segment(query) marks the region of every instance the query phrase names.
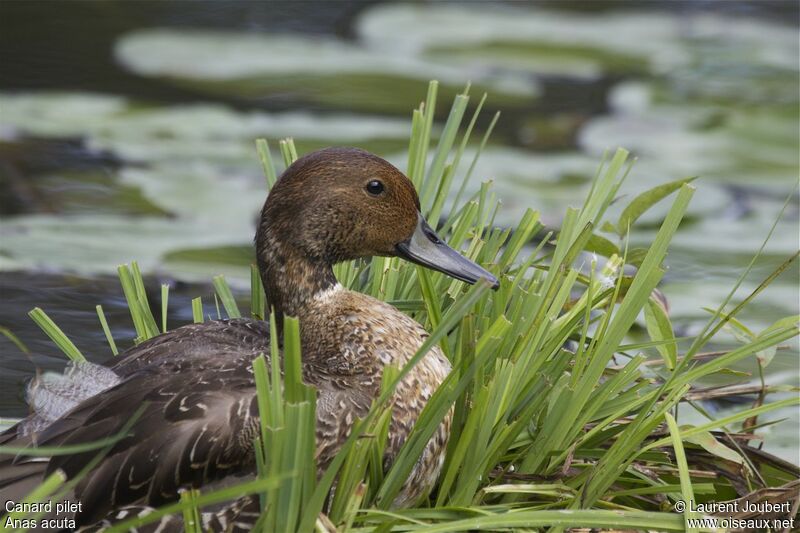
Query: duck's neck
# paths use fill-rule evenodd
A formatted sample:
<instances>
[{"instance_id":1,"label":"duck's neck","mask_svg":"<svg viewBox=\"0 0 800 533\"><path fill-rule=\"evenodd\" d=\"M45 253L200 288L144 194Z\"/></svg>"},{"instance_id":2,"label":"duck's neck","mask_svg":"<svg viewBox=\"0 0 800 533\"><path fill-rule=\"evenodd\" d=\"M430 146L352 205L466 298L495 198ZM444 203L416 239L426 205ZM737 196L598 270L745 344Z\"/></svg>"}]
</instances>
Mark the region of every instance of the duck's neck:
<instances>
[{"instance_id":1,"label":"duck's neck","mask_svg":"<svg viewBox=\"0 0 800 533\"><path fill-rule=\"evenodd\" d=\"M267 305L274 309L279 327L282 323L283 314L302 318L309 311L311 302L321 294L338 285L329 261L310 257L301 250L274 235L267 233L264 239L259 239L257 243L258 264L267 299Z\"/></svg>"}]
</instances>

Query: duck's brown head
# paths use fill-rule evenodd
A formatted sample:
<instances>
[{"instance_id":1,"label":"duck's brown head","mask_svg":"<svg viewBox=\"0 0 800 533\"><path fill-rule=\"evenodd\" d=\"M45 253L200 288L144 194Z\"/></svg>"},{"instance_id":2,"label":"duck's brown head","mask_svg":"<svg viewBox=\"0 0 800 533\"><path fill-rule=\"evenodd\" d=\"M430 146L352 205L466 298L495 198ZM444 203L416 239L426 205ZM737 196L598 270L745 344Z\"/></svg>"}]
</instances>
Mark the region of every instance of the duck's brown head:
<instances>
[{"instance_id":1,"label":"duck's brown head","mask_svg":"<svg viewBox=\"0 0 800 533\"><path fill-rule=\"evenodd\" d=\"M421 216L418 196L410 180L388 162L363 150L352 148L329 148L306 155L291 165L276 182L266 201L256 237L257 251L262 274L282 265L284 274L293 276L292 269L303 268L299 263L329 267L340 261L371 256L399 256L472 283L483 277L496 286L497 280L491 274L450 248L438 237Z\"/></svg>"}]
</instances>

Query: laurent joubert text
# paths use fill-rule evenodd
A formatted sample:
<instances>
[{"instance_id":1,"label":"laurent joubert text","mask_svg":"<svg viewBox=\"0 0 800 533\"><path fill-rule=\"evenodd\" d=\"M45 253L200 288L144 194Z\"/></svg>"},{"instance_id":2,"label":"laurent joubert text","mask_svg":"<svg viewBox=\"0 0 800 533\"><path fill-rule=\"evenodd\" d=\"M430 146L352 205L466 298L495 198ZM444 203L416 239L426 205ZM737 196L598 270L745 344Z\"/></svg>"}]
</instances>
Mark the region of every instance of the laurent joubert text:
<instances>
[{"instance_id":1,"label":"laurent joubert text","mask_svg":"<svg viewBox=\"0 0 800 533\"><path fill-rule=\"evenodd\" d=\"M702 503L691 501L677 500L674 506L675 510L682 513L687 511L687 525L692 528L698 528L746 530L773 530L794 529L794 518L789 518L792 502L784 502L774 503L766 501L752 502L746 500L725 502L706 502ZM734 516L742 513L746 513L752 515L748 517ZM708 516L714 514L718 516ZM783 516L783 518L774 515Z\"/></svg>"}]
</instances>

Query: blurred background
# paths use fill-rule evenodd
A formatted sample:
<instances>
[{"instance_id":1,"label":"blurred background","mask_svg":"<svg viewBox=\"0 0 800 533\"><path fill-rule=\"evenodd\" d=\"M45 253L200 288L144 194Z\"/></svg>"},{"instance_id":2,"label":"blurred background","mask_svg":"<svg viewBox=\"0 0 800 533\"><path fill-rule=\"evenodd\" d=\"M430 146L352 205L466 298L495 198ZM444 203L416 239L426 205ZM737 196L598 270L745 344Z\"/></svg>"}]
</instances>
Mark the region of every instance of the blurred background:
<instances>
[{"instance_id":1,"label":"blurred background","mask_svg":"<svg viewBox=\"0 0 800 533\"><path fill-rule=\"evenodd\" d=\"M481 135L499 109L499 123L475 170L474 184L491 179L504 208L496 223L510 225L530 206L542 211L544 223L556 229L566 205L580 205L604 151L622 145L639 158L621 193L629 199L654 185L689 176L700 176L690 212L671 249L663 286L678 335L696 335L709 315L702 308L719 306L789 201L762 257L733 302L741 300L798 248L798 239L798 3L794 1L697 1L472 3L406 2L2 2L0 14L0 325L13 331L32 352L29 356L0 335L0 417L24 416L23 384L37 369L63 368L64 358L27 316L29 309L41 305L92 361L111 356L94 309L102 303L120 346L129 346L134 333L116 277L116 266L136 259L152 285L151 302L158 302L158 283L170 283L170 325L191 321L190 299L202 295L212 315L210 277L221 272L246 295L255 221L267 188L252 141L293 136L300 153L328 145L354 145L376 152L404 169L411 111L424 97L429 78L441 81L437 120L445 120L452 96L471 81L472 109L485 91L490 95L476 128ZM795 263L744 312L742 320L755 332L798 310L798 269ZM799 463L797 409L772 414L791 419L767 435L767 449ZM766 372L769 384L799 386L797 344L778 352ZM634 230L636 244L646 244L654 235L665 206L644 217ZM759 383L753 361L720 380ZM733 336L722 334L712 349L736 345ZM729 407L710 403L711 411Z\"/></svg>"}]
</instances>

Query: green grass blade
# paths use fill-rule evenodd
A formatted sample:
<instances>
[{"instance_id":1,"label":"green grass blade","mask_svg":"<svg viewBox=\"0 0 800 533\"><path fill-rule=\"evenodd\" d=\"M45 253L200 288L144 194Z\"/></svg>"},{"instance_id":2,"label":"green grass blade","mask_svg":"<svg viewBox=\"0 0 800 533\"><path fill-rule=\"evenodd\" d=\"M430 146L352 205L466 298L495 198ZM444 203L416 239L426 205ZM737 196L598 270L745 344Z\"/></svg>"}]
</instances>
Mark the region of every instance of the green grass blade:
<instances>
[{"instance_id":1,"label":"green grass blade","mask_svg":"<svg viewBox=\"0 0 800 533\"><path fill-rule=\"evenodd\" d=\"M118 273L123 290L131 315L137 335L137 341L141 341L149 339L156 336L160 333L155 320L150 309L141 273L136 262L132 262L131 265L120 265L118 268Z\"/></svg>"},{"instance_id":2,"label":"green grass blade","mask_svg":"<svg viewBox=\"0 0 800 533\"><path fill-rule=\"evenodd\" d=\"M37 307L32 310L28 313L31 318L68 358L73 361L87 361L83 355L74 344L52 320L47 315L42 309Z\"/></svg>"},{"instance_id":3,"label":"green grass blade","mask_svg":"<svg viewBox=\"0 0 800 533\"><path fill-rule=\"evenodd\" d=\"M454 143L469 100L468 96L462 94L455 97L449 115L439 140L436 152L419 194L424 214L428 214L435 201L434 193L437 189L438 184L443 182L442 178L446 161ZM447 191L443 191L439 194L446 196Z\"/></svg>"},{"instance_id":4,"label":"green grass blade","mask_svg":"<svg viewBox=\"0 0 800 533\"><path fill-rule=\"evenodd\" d=\"M266 303L265 294L259 271L256 265L251 265L250 271L251 275L251 316L256 319L263 320L266 318Z\"/></svg>"},{"instance_id":5,"label":"green grass blade","mask_svg":"<svg viewBox=\"0 0 800 533\"><path fill-rule=\"evenodd\" d=\"M488 513L483 516L446 522L433 525L428 524L415 526L411 525L405 527L404 531L424 531L428 533L443 533L482 530L520 530L520 528L541 528L550 527L645 530L649 531L680 532L684 531L683 518L672 513L663 513L636 511L576 510L521 510L516 512L498 513Z\"/></svg>"},{"instance_id":6,"label":"green grass blade","mask_svg":"<svg viewBox=\"0 0 800 533\"><path fill-rule=\"evenodd\" d=\"M200 323L204 322L204 317L203 306L201 297L197 297L192 300L192 307L193 323Z\"/></svg>"},{"instance_id":7,"label":"green grass blade","mask_svg":"<svg viewBox=\"0 0 800 533\"><path fill-rule=\"evenodd\" d=\"M267 183L268 190L271 190L277 180L277 176L275 168L268 143L266 139L260 138L255 140L257 151Z\"/></svg>"},{"instance_id":8,"label":"green grass blade","mask_svg":"<svg viewBox=\"0 0 800 533\"><path fill-rule=\"evenodd\" d=\"M240 318L241 314L234 298L232 292L223 275L218 275L213 277L213 282L216 292L224 307L229 318Z\"/></svg>"},{"instance_id":9,"label":"green grass blade","mask_svg":"<svg viewBox=\"0 0 800 533\"><path fill-rule=\"evenodd\" d=\"M26 354L30 354L30 350L27 347L10 329L0 325L0 333L8 339L22 352Z\"/></svg>"},{"instance_id":10,"label":"green grass blade","mask_svg":"<svg viewBox=\"0 0 800 533\"><path fill-rule=\"evenodd\" d=\"M197 506L197 498L199 491L195 489L188 489L180 491L180 501L187 506L182 509L184 533L202 533L202 523L199 510Z\"/></svg>"},{"instance_id":11,"label":"green grass blade","mask_svg":"<svg viewBox=\"0 0 800 533\"><path fill-rule=\"evenodd\" d=\"M290 166L292 163L298 159L298 155L292 138L287 138L279 141L279 145L284 162L286 167Z\"/></svg>"},{"instance_id":12,"label":"green grass blade","mask_svg":"<svg viewBox=\"0 0 800 533\"><path fill-rule=\"evenodd\" d=\"M665 413L665 418L671 437L679 474L680 483L683 500L686 504L684 515L686 523L686 531L691 533L699 530L691 524L695 523L692 519L700 516L696 513L691 511L695 501L695 497L689 472L689 468L681 439L681 433L675 420L669 413Z\"/></svg>"},{"instance_id":13,"label":"green grass blade","mask_svg":"<svg viewBox=\"0 0 800 533\"><path fill-rule=\"evenodd\" d=\"M162 329L162 333L166 333L167 331L168 300L169 292L169 284L161 284L161 307Z\"/></svg>"},{"instance_id":14,"label":"green grass blade","mask_svg":"<svg viewBox=\"0 0 800 533\"><path fill-rule=\"evenodd\" d=\"M110 347L112 352L115 356L119 354L116 344L109 327L102 307L101 305L97 305L96 310L99 320L107 341Z\"/></svg>"}]
</instances>

